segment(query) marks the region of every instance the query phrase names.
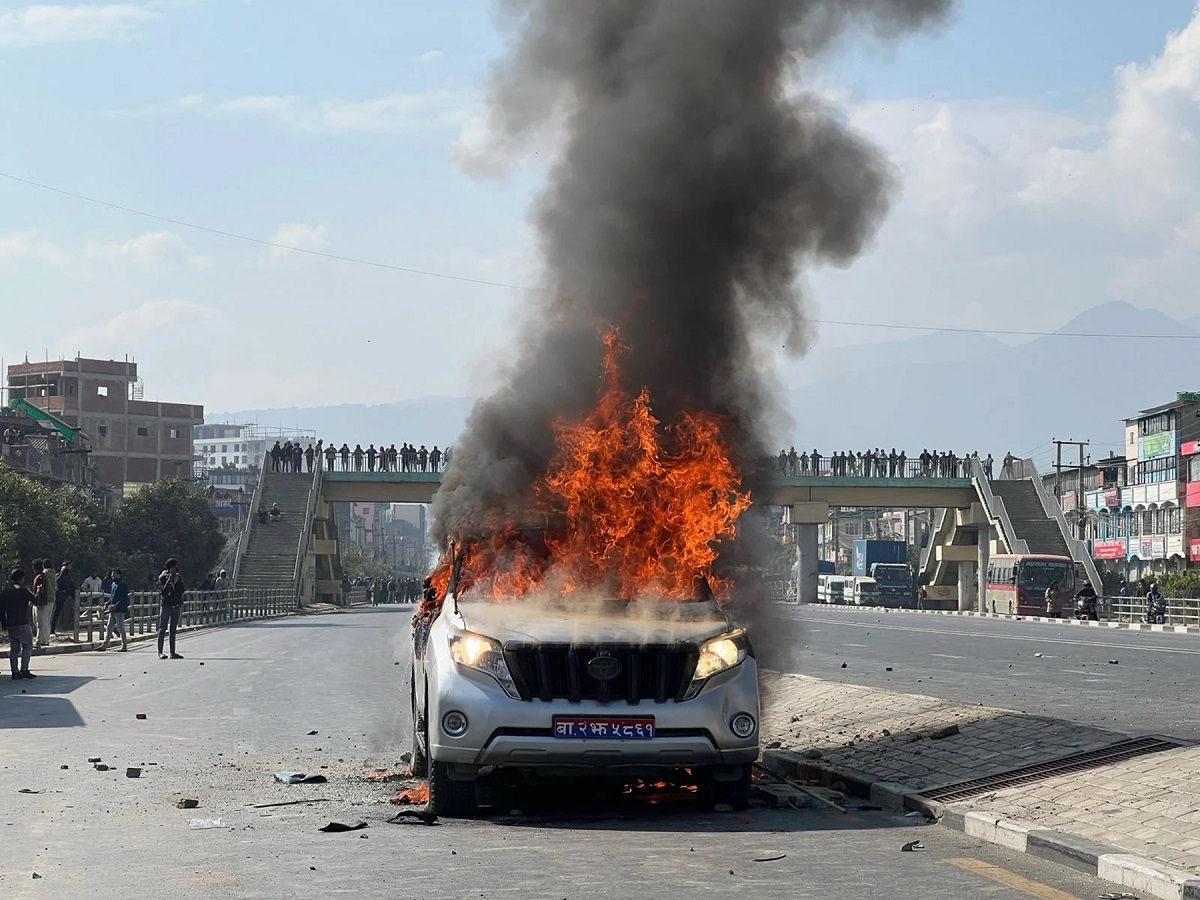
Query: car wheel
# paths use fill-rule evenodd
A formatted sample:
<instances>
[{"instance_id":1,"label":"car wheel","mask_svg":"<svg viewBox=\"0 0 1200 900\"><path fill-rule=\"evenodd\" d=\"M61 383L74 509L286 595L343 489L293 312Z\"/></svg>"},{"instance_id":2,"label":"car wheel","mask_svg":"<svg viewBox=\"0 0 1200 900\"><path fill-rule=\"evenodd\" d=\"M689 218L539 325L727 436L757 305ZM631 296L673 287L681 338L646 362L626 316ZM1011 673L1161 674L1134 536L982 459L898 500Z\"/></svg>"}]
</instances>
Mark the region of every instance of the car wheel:
<instances>
[{"instance_id":1,"label":"car wheel","mask_svg":"<svg viewBox=\"0 0 1200 900\"><path fill-rule=\"evenodd\" d=\"M709 809L715 806L726 805L737 811L744 811L750 807L751 770L750 765L744 765L740 776L730 781L720 781L715 778L712 768L706 768L698 771L698 800L704 808Z\"/></svg>"},{"instance_id":2,"label":"car wheel","mask_svg":"<svg viewBox=\"0 0 1200 900\"><path fill-rule=\"evenodd\" d=\"M429 770L427 810L436 815L452 818L471 818L478 814L479 808L475 781L455 781L450 778L447 764L431 760Z\"/></svg>"},{"instance_id":3,"label":"car wheel","mask_svg":"<svg viewBox=\"0 0 1200 900\"><path fill-rule=\"evenodd\" d=\"M413 776L420 778L428 776L428 741L425 718L417 709L414 686L410 691L410 698L412 713L412 756L410 767Z\"/></svg>"}]
</instances>

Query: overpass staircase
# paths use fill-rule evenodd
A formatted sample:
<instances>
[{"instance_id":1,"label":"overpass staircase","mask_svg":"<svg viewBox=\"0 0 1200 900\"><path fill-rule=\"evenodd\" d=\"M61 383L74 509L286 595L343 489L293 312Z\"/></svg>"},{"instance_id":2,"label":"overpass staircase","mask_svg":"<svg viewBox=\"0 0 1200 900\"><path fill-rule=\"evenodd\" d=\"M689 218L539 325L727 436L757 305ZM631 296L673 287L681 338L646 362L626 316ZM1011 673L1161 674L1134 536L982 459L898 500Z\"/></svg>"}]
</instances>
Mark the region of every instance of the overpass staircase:
<instances>
[{"instance_id":1,"label":"overpass staircase","mask_svg":"<svg viewBox=\"0 0 1200 900\"><path fill-rule=\"evenodd\" d=\"M314 480L312 475L276 472L264 464L256 507L267 511L274 502L282 510L278 520L260 524L256 516L252 516L248 525L248 542L238 561L236 581L238 588L286 590L296 591L300 554L307 549L307 530L311 528L310 501Z\"/></svg>"},{"instance_id":2,"label":"overpass staircase","mask_svg":"<svg viewBox=\"0 0 1200 900\"><path fill-rule=\"evenodd\" d=\"M940 510L935 519L929 542L922 555L921 579L931 585L951 585L957 581L957 563L943 559L938 547L976 545L982 539L989 542L989 554L1001 553L1059 555L1072 558L1080 565L1098 591L1101 587L1100 576L1083 543L1074 538L1059 505L1045 490L1033 460L1017 460L1002 479L989 479L977 459L972 463L972 479L983 513L990 525L984 536L978 523L964 522L957 510Z\"/></svg>"}]
</instances>

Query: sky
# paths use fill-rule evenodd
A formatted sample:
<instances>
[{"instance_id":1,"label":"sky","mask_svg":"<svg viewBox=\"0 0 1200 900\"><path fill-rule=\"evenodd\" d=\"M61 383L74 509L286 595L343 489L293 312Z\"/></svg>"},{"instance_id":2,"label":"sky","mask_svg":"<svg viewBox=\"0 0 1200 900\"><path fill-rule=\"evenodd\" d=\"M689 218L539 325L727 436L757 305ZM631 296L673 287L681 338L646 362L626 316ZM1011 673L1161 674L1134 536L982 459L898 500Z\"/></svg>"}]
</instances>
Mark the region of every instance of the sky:
<instances>
[{"instance_id":1,"label":"sky","mask_svg":"<svg viewBox=\"0 0 1200 900\"><path fill-rule=\"evenodd\" d=\"M471 395L489 390L511 352L525 286L537 280L537 250L525 216L553 147L499 177L479 175L485 80L506 39L488 2L261 0L171 0L31 5L0 0L0 354L6 362L82 355L138 360L147 398L204 404L210 411L397 401L431 395ZM840 109L848 122L886 150L903 188L870 250L849 268L808 273L810 307L819 323L816 340L825 348L897 340L891 325L1054 330L1089 307L1119 299L1181 318L1195 316L1200 234L1200 16L1193 0L1099 3L1094 0L962 0L947 23L893 47L851 35L832 57L807 64L797 83Z\"/></svg>"}]
</instances>

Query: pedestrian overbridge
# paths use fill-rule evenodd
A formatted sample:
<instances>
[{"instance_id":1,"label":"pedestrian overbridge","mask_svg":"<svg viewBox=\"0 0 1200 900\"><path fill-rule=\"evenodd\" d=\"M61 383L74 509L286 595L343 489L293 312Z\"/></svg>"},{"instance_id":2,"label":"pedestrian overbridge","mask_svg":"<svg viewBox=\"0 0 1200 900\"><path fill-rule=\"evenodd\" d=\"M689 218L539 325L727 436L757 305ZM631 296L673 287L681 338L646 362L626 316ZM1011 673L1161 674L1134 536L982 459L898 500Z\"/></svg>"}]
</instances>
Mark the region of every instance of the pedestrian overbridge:
<instances>
[{"instance_id":1,"label":"pedestrian overbridge","mask_svg":"<svg viewBox=\"0 0 1200 900\"><path fill-rule=\"evenodd\" d=\"M825 523L830 507L913 508L968 508L978 497L971 478L802 475L772 475L766 489L752 499L770 505L794 508L793 523ZM442 473L415 471L325 471L322 481L322 498L328 502L363 502L430 503L440 486Z\"/></svg>"}]
</instances>

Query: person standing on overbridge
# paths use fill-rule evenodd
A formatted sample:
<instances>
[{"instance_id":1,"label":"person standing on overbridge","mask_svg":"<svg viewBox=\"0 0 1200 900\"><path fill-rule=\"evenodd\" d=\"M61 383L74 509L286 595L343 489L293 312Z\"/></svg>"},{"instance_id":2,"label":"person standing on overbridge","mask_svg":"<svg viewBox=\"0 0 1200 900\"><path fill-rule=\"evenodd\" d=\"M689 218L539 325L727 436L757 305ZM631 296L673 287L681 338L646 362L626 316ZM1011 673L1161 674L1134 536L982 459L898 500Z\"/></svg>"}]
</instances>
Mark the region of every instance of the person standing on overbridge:
<instances>
[{"instance_id":1,"label":"person standing on overbridge","mask_svg":"<svg viewBox=\"0 0 1200 900\"><path fill-rule=\"evenodd\" d=\"M307 468L307 473L312 474L314 467L314 459L316 455L316 451L313 444L310 443L304 452Z\"/></svg>"},{"instance_id":2,"label":"person standing on overbridge","mask_svg":"<svg viewBox=\"0 0 1200 900\"><path fill-rule=\"evenodd\" d=\"M373 443L371 443L366 452L368 467L368 471L373 472L375 471L377 452Z\"/></svg>"},{"instance_id":3,"label":"person standing on overbridge","mask_svg":"<svg viewBox=\"0 0 1200 900\"><path fill-rule=\"evenodd\" d=\"M341 465L342 471L350 471L350 460L351 452L348 444L344 443L339 452L341 459Z\"/></svg>"},{"instance_id":4,"label":"person standing on overbridge","mask_svg":"<svg viewBox=\"0 0 1200 900\"><path fill-rule=\"evenodd\" d=\"M361 472L363 468L363 463L364 451L360 444L357 444L353 452L354 460L354 468L356 472Z\"/></svg>"},{"instance_id":5,"label":"person standing on overbridge","mask_svg":"<svg viewBox=\"0 0 1200 900\"><path fill-rule=\"evenodd\" d=\"M337 454L337 450L333 444L331 444L325 448L324 453L326 464L326 470L330 472L334 471Z\"/></svg>"},{"instance_id":6,"label":"person standing on overbridge","mask_svg":"<svg viewBox=\"0 0 1200 900\"><path fill-rule=\"evenodd\" d=\"M421 445L417 453L419 467L421 472L426 472L428 464L428 451L424 445Z\"/></svg>"},{"instance_id":7,"label":"person standing on overbridge","mask_svg":"<svg viewBox=\"0 0 1200 900\"><path fill-rule=\"evenodd\" d=\"M442 460L442 454L438 446L434 445L429 455L431 471L436 472L440 471L440 468Z\"/></svg>"}]
</instances>

